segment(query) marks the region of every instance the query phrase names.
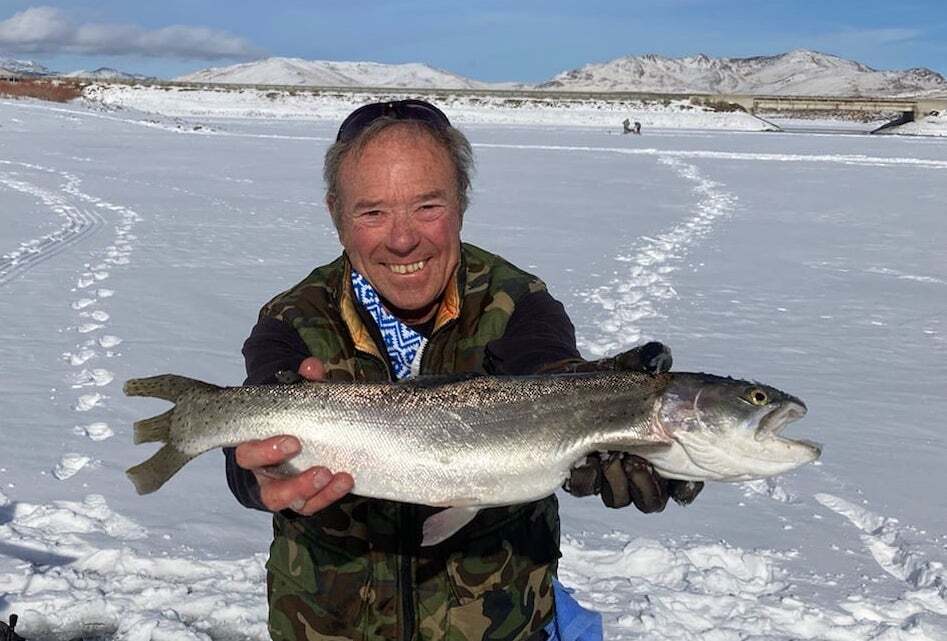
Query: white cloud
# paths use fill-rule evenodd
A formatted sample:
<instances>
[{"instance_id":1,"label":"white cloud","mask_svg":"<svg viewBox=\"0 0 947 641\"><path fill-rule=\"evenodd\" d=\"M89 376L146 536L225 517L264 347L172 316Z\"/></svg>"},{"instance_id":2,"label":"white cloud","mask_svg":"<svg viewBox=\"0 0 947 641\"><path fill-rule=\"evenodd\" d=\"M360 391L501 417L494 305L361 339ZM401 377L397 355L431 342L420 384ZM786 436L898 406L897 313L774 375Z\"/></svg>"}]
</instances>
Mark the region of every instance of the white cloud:
<instances>
[{"instance_id":1,"label":"white cloud","mask_svg":"<svg viewBox=\"0 0 947 641\"><path fill-rule=\"evenodd\" d=\"M201 27L178 25L148 31L133 25L98 23L73 24L63 11L53 7L39 6L26 9L0 22L0 49L12 53L67 53L117 55L129 55L191 59L251 59L266 55L263 51L244 39L222 31Z\"/></svg>"}]
</instances>

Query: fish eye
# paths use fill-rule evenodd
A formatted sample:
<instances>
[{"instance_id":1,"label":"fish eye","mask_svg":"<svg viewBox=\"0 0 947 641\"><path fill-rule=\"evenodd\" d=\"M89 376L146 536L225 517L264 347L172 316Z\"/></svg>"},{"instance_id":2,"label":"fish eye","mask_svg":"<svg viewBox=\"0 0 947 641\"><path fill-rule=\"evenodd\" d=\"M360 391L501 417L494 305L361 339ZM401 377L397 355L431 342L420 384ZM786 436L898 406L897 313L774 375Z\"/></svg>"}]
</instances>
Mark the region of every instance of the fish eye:
<instances>
[{"instance_id":1,"label":"fish eye","mask_svg":"<svg viewBox=\"0 0 947 641\"><path fill-rule=\"evenodd\" d=\"M766 405L769 401L769 395L762 388L754 387L747 390L744 395L745 400L754 405L761 406Z\"/></svg>"}]
</instances>

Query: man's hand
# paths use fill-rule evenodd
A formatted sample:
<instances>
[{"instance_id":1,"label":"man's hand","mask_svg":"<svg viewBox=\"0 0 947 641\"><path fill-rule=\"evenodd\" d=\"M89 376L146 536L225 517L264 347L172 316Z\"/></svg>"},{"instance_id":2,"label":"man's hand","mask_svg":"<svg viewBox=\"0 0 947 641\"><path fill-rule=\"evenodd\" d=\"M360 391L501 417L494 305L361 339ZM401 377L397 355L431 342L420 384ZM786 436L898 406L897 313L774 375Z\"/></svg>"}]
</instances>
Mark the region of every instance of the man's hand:
<instances>
[{"instance_id":1,"label":"man's hand","mask_svg":"<svg viewBox=\"0 0 947 641\"><path fill-rule=\"evenodd\" d=\"M266 508L274 512L289 508L302 515L309 516L333 503L348 493L355 485L349 473L341 472L334 474L325 467L317 466L290 477L275 474L271 471L273 467L288 461L298 454L301 448L299 441L291 436L277 436L268 439L248 441L238 446L235 452L237 465L252 472L259 484L261 500ZM325 368L318 359L311 357L304 360L299 366L298 373L304 379L316 381L325 379Z\"/></svg>"},{"instance_id":2,"label":"man's hand","mask_svg":"<svg viewBox=\"0 0 947 641\"><path fill-rule=\"evenodd\" d=\"M703 482L696 482L667 479L659 475L645 459L628 453L613 451L590 455L583 464L574 468L564 487L567 491L576 496L600 495L605 506L615 508L624 507L632 503L641 511L647 513L663 511L670 497L681 505L689 505L703 489ZM671 349L661 343L652 341L608 358L572 366L569 371L581 372L611 370L642 371L652 374L660 374L670 370L672 363Z\"/></svg>"},{"instance_id":3,"label":"man's hand","mask_svg":"<svg viewBox=\"0 0 947 641\"><path fill-rule=\"evenodd\" d=\"M612 452L595 453L589 456L583 464L574 468L565 489L575 496L601 495L603 503L609 508L621 508L633 503L638 510L647 513L663 511L670 497L681 506L689 505L703 489L703 482L685 481L663 478L644 458L631 454L616 451Z\"/></svg>"},{"instance_id":4,"label":"man's hand","mask_svg":"<svg viewBox=\"0 0 947 641\"><path fill-rule=\"evenodd\" d=\"M670 370L672 363L671 349L662 343L655 341L651 341L613 356L593 361L584 361L570 362L565 365L554 364L548 369L540 370L544 373L583 373L603 371L640 371L652 374L660 374Z\"/></svg>"}]
</instances>

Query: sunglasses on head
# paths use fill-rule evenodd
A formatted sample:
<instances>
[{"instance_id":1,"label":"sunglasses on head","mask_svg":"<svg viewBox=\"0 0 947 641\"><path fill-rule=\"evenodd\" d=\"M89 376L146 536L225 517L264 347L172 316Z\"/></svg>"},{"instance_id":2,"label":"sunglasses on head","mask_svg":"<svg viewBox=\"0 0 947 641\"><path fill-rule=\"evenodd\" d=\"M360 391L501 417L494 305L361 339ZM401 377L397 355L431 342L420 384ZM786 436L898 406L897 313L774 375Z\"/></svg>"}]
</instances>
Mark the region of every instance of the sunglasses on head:
<instances>
[{"instance_id":1,"label":"sunglasses on head","mask_svg":"<svg viewBox=\"0 0 947 641\"><path fill-rule=\"evenodd\" d=\"M447 117L440 109L425 101L414 99L392 101L368 104L361 107L352 112L343 122L338 132L336 142L347 142L353 139L373 122L383 117L387 117L399 120L415 120L427 123L437 128L447 128L452 127Z\"/></svg>"}]
</instances>

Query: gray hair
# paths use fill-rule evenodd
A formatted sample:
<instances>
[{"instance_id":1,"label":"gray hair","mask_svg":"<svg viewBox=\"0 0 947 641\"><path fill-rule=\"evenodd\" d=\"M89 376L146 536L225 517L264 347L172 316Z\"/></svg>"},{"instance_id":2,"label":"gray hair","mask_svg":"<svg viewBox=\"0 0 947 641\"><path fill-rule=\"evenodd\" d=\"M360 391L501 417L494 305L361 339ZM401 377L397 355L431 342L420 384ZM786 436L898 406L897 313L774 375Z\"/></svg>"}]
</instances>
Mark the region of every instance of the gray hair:
<instances>
[{"instance_id":1,"label":"gray hair","mask_svg":"<svg viewBox=\"0 0 947 641\"><path fill-rule=\"evenodd\" d=\"M454 166L459 209L461 221L469 203L469 193L474 165L474 160L471 145L464 134L454 127L440 128L423 121L411 119L401 119L384 116L373 121L354 138L344 142L336 142L329 147L325 155L323 176L326 187L326 199L331 199L338 203L340 199L340 170L345 158L351 153L359 154L366 145L384 130L395 125L413 128L418 135L427 135L443 147L451 159ZM330 211L336 229L341 232L341 209L337 203Z\"/></svg>"}]
</instances>

